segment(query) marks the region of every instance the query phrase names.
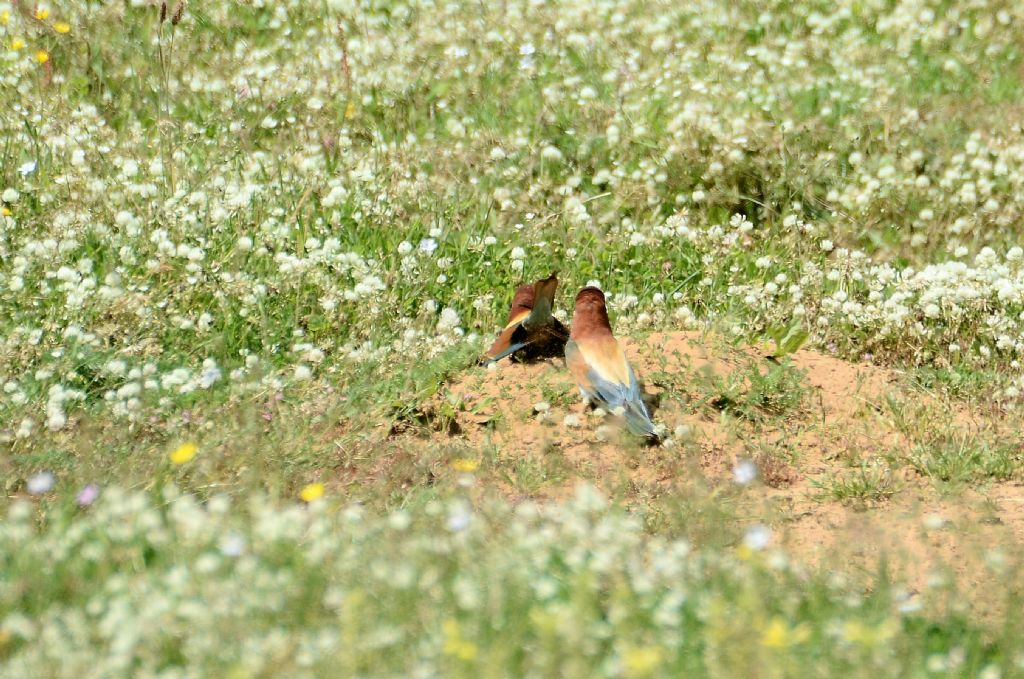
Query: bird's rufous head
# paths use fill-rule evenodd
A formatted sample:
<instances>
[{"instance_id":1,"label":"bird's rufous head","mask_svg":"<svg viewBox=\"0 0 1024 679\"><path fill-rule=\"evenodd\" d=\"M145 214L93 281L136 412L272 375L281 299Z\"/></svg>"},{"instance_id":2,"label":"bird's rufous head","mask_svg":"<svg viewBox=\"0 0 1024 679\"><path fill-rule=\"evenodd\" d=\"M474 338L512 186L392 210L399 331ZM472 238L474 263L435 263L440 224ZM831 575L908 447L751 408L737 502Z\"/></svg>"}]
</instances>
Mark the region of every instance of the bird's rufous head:
<instances>
[{"instance_id":1,"label":"bird's rufous head","mask_svg":"<svg viewBox=\"0 0 1024 679\"><path fill-rule=\"evenodd\" d=\"M574 313L572 323L571 336L575 339L612 333L606 307L604 293L598 288L591 285L580 290L576 297Z\"/></svg>"}]
</instances>

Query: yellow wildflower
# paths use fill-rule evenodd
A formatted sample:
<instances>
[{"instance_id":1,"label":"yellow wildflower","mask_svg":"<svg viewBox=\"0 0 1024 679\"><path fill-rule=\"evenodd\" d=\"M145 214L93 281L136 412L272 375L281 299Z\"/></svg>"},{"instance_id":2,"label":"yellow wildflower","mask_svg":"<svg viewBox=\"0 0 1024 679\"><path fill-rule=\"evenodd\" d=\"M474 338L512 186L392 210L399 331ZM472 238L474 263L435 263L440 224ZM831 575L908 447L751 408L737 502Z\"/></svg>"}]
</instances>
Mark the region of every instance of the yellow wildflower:
<instances>
[{"instance_id":1,"label":"yellow wildflower","mask_svg":"<svg viewBox=\"0 0 1024 679\"><path fill-rule=\"evenodd\" d=\"M895 624L887 620L882 622L876 627L863 624L859 621L853 620L845 623L842 630L843 638L847 641L860 644L866 647L877 647L888 641L897 632Z\"/></svg>"},{"instance_id":2,"label":"yellow wildflower","mask_svg":"<svg viewBox=\"0 0 1024 679\"><path fill-rule=\"evenodd\" d=\"M3 216L10 216L12 213L10 209L6 207L2 207L2 212Z\"/></svg>"},{"instance_id":3,"label":"yellow wildflower","mask_svg":"<svg viewBox=\"0 0 1024 679\"><path fill-rule=\"evenodd\" d=\"M662 650L658 647L639 647L627 650L622 656L623 671L626 677L645 677L653 675L662 662Z\"/></svg>"},{"instance_id":4,"label":"yellow wildflower","mask_svg":"<svg viewBox=\"0 0 1024 679\"><path fill-rule=\"evenodd\" d=\"M169 457L171 462L176 465L182 465L190 461L194 458L198 451L197 445L191 442L188 442L180 446L171 453Z\"/></svg>"},{"instance_id":5,"label":"yellow wildflower","mask_svg":"<svg viewBox=\"0 0 1024 679\"><path fill-rule=\"evenodd\" d=\"M10 14L8 10L3 10L0 14L0 26L5 26L9 24Z\"/></svg>"},{"instance_id":6,"label":"yellow wildflower","mask_svg":"<svg viewBox=\"0 0 1024 679\"><path fill-rule=\"evenodd\" d=\"M346 120L347 119L351 119L355 117L356 113L356 108L354 102L351 101L347 104L344 116Z\"/></svg>"},{"instance_id":7,"label":"yellow wildflower","mask_svg":"<svg viewBox=\"0 0 1024 679\"><path fill-rule=\"evenodd\" d=\"M454 470L465 473L471 473L475 471L479 468L479 461L470 459L460 458L452 461L451 465Z\"/></svg>"},{"instance_id":8,"label":"yellow wildflower","mask_svg":"<svg viewBox=\"0 0 1024 679\"><path fill-rule=\"evenodd\" d=\"M50 14L49 10L45 8L38 8L35 13L35 18L39 20L44 20L48 18Z\"/></svg>"},{"instance_id":9,"label":"yellow wildflower","mask_svg":"<svg viewBox=\"0 0 1024 679\"><path fill-rule=\"evenodd\" d=\"M455 620L449 619L442 623L442 629L445 637L443 647L443 651L445 655L452 656L464 661L471 661L477 656L478 650L476 644L462 637L458 624Z\"/></svg>"},{"instance_id":10,"label":"yellow wildflower","mask_svg":"<svg viewBox=\"0 0 1024 679\"><path fill-rule=\"evenodd\" d=\"M66 34L70 32L71 28L70 24L62 21L58 21L53 24L53 27L56 32L62 34Z\"/></svg>"},{"instance_id":11,"label":"yellow wildflower","mask_svg":"<svg viewBox=\"0 0 1024 679\"><path fill-rule=\"evenodd\" d=\"M48 53L44 50L40 50L35 53L35 58L38 63L43 64L47 62L50 58Z\"/></svg>"},{"instance_id":12,"label":"yellow wildflower","mask_svg":"<svg viewBox=\"0 0 1024 679\"><path fill-rule=\"evenodd\" d=\"M770 621L763 634L761 641L762 645L772 648L781 648L799 644L807 640L810 635L810 628L803 623L791 628L785 622L782 618L776 616Z\"/></svg>"},{"instance_id":13,"label":"yellow wildflower","mask_svg":"<svg viewBox=\"0 0 1024 679\"><path fill-rule=\"evenodd\" d=\"M20 50L25 46L25 42L20 38L14 38L11 42L11 50Z\"/></svg>"},{"instance_id":14,"label":"yellow wildflower","mask_svg":"<svg viewBox=\"0 0 1024 679\"><path fill-rule=\"evenodd\" d=\"M325 491L325 487L323 483L312 483L305 486L300 492L300 498L305 502L310 503L322 497Z\"/></svg>"}]
</instances>

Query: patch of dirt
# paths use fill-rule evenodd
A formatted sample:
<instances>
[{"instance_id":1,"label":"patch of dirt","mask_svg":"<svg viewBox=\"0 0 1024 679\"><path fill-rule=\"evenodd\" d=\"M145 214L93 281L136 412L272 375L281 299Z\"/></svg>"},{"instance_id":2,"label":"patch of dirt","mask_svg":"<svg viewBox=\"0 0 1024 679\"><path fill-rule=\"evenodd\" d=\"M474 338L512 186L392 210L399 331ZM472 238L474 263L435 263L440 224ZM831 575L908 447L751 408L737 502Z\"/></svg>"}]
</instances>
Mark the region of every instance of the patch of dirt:
<instances>
[{"instance_id":1,"label":"patch of dirt","mask_svg":"<svg viewBox=\"0 0 1024 679\"><path fill-rule=\"evenodd\" d=\"M835 503L819 503L793 515L780 526L780 542L786 552L808 563L862 576L869 581L879 574L880 563L885 563L888 574L905 587L910 607L919 593L953 587L964 597L947 602L955 606L969 606L981 617L993 616L1008 603L1007 595L1019 591L1022 583L1018 567L1024 557L1024 517L1021 512L1024 496L1021 487L1005 487L989 498L982 493L968 492L954 498L943 498L927 491L902 495L890 502L870 509L860 509Z\"/></svg>"},{"instance_id":2,"label":"patch of dirt","mask_svg":"<svg viewBox=\"0 0 1024 679\"><path fill-rule=\"evenodd\" d=\"M818 472L830 457L862 439L870 442L876 435L863 414L897 377L891 371L864 364L853 364L809 351L799 351L791 356L793 369L802 373L802 403L779 422L768 413L760 420L757 406L745 406L751 413L724 413L712 404L723 379L744 386L748 370L768 371L774 367L758 347L737 348L714 342L697 332L656 334L641 341L623 340L625 351L654 403L653 420L666 426L675 447L651 447L621 431L614 418L598 419L583 402L562 360L525 364L499 363L496 369L475 369L442 390L431 407L438 424L434 442L442 443L457 439L473 446L495 445L514 455L538 454L553 447L559 449L570 464L597 479L624 466L647 482L659 472L638 461L688 461L697 463L707 478L729 479L737 457L755 457L760 443L797 449L796 460L772 460L772 477L792 490L807 486L808 474ZM548 488L545 497L561 495L559 488ZM862 420L853 436L850 422ZM680 427L688 427L690 433L673 434ZM444 432L458 431L454 437Z\"/></svg>"},{"instance_id":3,"label":"patch of dirt","mask_svg":"<svg viewBox=\"0 0 1024 679\"><path fill-rule=\"evenodd\" d=\"M598 419L584 403L561 359L523 365L503 362L494 369L474 368L440 390L426 413L435 422L428 443L433 446L496 451L500 490L511 498L557 499L567 496L579 481L590 481L621 497L633 492L646 498L688 491L686 484L698 478L715 498L716 487L739 497L733 500L746 521L765 520L778 532L778 542L794 557L824 565L841 564L867 572L876 568L882 554L889 555L894 572L913 592L935 585L943 571L970 587L996 571L989 567L989 545L1000 544L1016 552L1024 539L1024 490L1018 485L998 484L989 497L942 499L930 484L906 464L892 469L895 494L844 502L823 495L831 482L863 464L912 445L894 421L892 400L906 386L899 372L866 364L852 363L806 349L794 353L773 382L753 384L776 368L761 347L732 347L716 337L695 332L654 334L642 340L623 340L626 352L654 405L653 420L666 426L672 446L650 446L620 430L610 419ZM739 459L753 459L758 466L760 480L744 490L733 484L734 466ZM952 423L970 419L971 414L948 410ZM931 397L917 392L913 400L921 404ZM759 387L767 398L752 398Z\"/></svg>"}]
</instances>

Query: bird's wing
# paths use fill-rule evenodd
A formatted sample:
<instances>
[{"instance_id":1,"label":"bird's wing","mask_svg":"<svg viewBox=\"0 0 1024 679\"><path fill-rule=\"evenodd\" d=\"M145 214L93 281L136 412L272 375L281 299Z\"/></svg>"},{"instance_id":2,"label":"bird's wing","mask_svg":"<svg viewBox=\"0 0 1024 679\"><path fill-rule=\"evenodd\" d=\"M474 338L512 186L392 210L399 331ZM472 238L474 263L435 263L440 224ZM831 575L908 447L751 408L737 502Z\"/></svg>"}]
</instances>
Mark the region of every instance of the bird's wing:
<instances>
[{"instance_id":1,"label":"bird's wing","mask_svg":"<svg viewBox=\"0 0 1024 679\"><path fill-rule=\"evenodd\" d=\"M567 363L580 385L589 396L612 407L622 405L628 394L629 374L624 355L615 355L622 354L613 338L603 338L595 340L582 338L568 342L566 348Z\"/></svg>"},{"instance_id":2,"label":"bird's wing","mask_svg":"<svg viewBox=\"0 0 1024 679\"><path fill-rule=\"evenodd\" d=\"M591 341L577 341L575 351L580 354L580 362L586 365L586 381L589 387L581 383L581 387L612 408L623 407L628 429L639 435L654 435L654 426L642 398L638 381L632 368L617 341L610 337Z\"/></svg>"},{"instance_id":3,"label":"bird's wing","mask_svg":"<svg viewBox=\"0 0 1024 679\"><path fill-rule=\"evenodd\" d=\"M580 351L576 341L570 339L566 342L564 350L567 367L580 388L589 399L596 400L597 395L593 388L590 375L590 369L583 355Z\"/></svg>"},{"instance_id":4,"label":"bird's wing","mask_svg":"<svg viewBox=\"0 0 1024 679\"><path fill-rule=\"evenodd\" d=\"M521 324L531 314L531 310L524 310L510 318L504 329L505 330L513 329Z\"/></svg>"},{"instance_id":5,"label":"bird's wing","mask_svg":"<svg viewBox=\"0 0 1024 679\"><path fill-rule=\"evenodd\" d=\"M519 330L524 319L528 317L530 312L525 310L511 319L488 350L487 349L486 355L490 361L497 361L513 353L526 345L521 338L515 331Z\"/></svg>"},{"instance_id":6,"label":"bird's wing","mask_svg":"<svg viewBox=\"0 0 1024 679\"><path fill-rule=\"evenodd\" d=\"M523 325L529 330L535 330L551 324L554 320L552 316L553 303L558 284L557 278L553 276L547 279L537 281L534 286L535 294L533 308L528 317L523 321Z\"/></svg>"}]
</instances>

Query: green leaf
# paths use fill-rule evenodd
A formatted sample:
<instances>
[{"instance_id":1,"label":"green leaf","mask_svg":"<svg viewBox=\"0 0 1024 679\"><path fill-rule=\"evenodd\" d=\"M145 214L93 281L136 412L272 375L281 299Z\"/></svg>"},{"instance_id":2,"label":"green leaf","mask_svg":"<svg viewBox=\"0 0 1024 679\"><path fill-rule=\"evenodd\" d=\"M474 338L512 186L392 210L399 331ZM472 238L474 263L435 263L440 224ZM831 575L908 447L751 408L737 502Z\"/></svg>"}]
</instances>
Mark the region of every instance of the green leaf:
<instances>
[{"instance_id":1,"label":"green leaf","mask_svg":"<svg viewBox=\"0 0 1024 679\"><path fill-rule=\"evenodd\" d=\"M795 322L789 329L783 338L777 345L776 357L787 355L797 351L805 342L809 336L808 332L804 330L799 322Z\"/></svg>"}]
</instances>

